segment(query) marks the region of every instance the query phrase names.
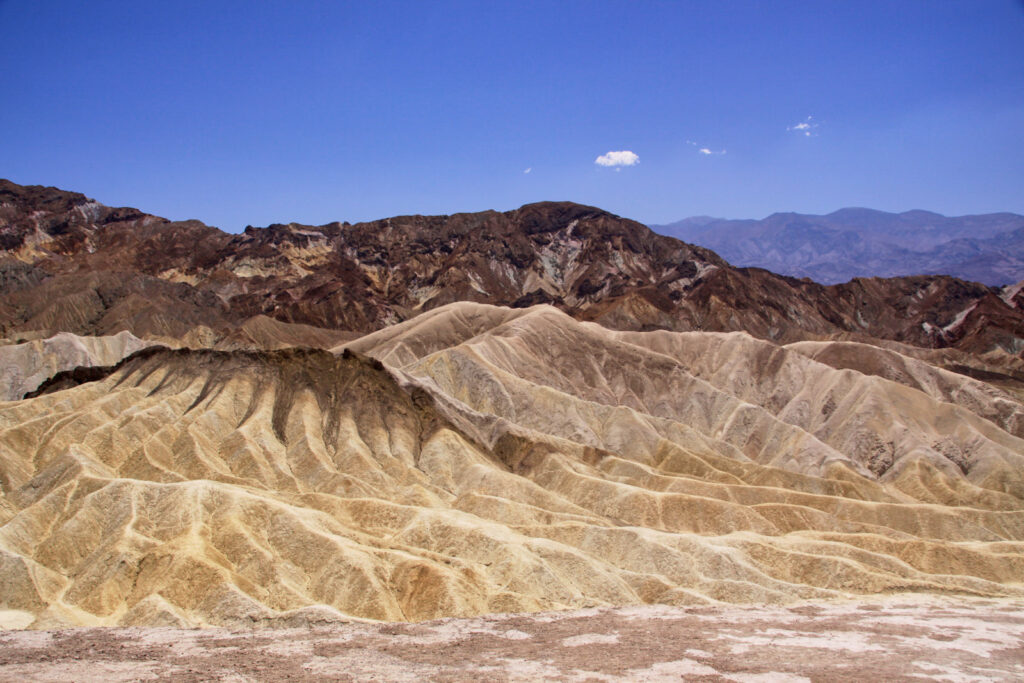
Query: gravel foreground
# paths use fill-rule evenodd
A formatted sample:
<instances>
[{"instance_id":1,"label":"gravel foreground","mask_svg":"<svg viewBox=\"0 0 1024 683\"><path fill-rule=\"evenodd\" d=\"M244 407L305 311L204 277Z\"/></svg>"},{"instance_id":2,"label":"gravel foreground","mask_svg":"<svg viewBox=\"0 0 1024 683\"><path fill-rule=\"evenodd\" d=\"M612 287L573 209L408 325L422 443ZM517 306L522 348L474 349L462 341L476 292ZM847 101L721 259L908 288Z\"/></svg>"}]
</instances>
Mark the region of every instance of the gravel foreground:
<instances>
[{"instance_id":1,"label":"gravel foreground","mask_svg":"<svg viewBox=\"0 0 1024 683\"><path fill-rule=\"evenodd\" d=\"M0 681L127 681L148 680L201 681L541 681L738 681L742 683L788 681L891 681L914 680L977 681L1024 680L1024 602L905 596L857 602L804 604L788 607L678 607L650 606L448 619L417 623L349 624L293 629L252 629L86 628L57 631L0 631Z\"/></svg>"}]
</instances>

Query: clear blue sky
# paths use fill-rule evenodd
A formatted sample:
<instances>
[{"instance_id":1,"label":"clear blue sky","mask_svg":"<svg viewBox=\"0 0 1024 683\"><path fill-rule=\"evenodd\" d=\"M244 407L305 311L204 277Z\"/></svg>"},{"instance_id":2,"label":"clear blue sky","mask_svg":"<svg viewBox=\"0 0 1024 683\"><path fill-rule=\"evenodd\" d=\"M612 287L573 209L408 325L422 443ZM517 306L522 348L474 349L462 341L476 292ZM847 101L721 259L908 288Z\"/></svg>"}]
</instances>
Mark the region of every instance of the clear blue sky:
<instances>
[{"instance_id":1,"label":"clear blue sky","mask_svg":"<svg viewBox=\"0 0 1024 683\"><path fill-rule=\"evenodd\" d=\"M1012 0L924 0L633 2L379 2L233 2L0 0L0 177L81 191L107 204L133 206L174 219L195 218L229 231L276 222L356 221L406 213L441 213L509 208L545 199L578 201L649 223L667 222L695 214L759 218L776 211L827 212L849 205L899 211L918 207L955 215L1005 210L1024 213L1024 3ZM596 158L612 151L637 155L632 166L600 166Z\"/></svg>"}]
</instances>

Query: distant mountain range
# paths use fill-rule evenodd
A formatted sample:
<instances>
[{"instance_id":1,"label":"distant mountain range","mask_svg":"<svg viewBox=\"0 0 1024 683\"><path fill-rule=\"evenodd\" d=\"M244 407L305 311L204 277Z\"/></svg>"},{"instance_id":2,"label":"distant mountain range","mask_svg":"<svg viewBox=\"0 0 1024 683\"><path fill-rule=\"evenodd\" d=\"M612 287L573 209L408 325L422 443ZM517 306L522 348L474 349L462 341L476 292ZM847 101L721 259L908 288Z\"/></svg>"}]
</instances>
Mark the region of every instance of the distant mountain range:
<instances>
[{"instance_id":1,"label":"distant mountain range","mask_svg":"<svg viewBox=\"0 0 1024 683\"><path fill-rule=\"evenodd\" d=\"M777 213L760 220L730 220L702 216L687 218L671 224L649 226L657 232L712 249L735 266L753 266L796 277L807 277L824 284L842 283L857 277L888 277L943 274L995 286L1005 285L1024 279L1024 216L1008 213L948 217L928 211L914 210L896 214L862 208L846 208L826 215Z\"/></svg>"}]
</instances>

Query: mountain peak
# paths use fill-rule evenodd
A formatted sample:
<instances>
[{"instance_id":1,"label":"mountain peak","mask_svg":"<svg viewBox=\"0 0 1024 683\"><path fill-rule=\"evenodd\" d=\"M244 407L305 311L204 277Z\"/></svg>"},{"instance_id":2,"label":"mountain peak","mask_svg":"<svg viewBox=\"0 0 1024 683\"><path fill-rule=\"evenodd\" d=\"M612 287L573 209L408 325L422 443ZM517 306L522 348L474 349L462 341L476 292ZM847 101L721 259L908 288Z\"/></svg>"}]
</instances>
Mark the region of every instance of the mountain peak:
<instances>
[{"instance_id":1,"label":"mountain peak","mask_svg":"<svg viewBox=\"0 0 1024 683\"><path fill-rule=\"evenodd\" d=\"M622 220L620 217L596 207L584 205L568 201L542 201L527 204L505 214L515 222L521 225L529 232L544 232L561 229L573 221L598 218L609 218Z\"/></svg>"}]
</instances>

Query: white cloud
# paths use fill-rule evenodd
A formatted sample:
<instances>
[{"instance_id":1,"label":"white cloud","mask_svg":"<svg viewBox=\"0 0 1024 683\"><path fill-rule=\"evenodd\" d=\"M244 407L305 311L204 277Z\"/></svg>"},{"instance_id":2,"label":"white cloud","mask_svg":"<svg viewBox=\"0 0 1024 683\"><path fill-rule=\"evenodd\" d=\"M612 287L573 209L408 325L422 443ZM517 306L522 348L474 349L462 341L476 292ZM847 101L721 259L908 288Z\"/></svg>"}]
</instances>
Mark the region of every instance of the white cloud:
<instances>
[{"instance_id":1,"label":"white cloud","mask_svg":"<svg viewBox=\"0 0 1024 683\"><path fill-rule=\"evenodd\" d=\"M600 156L595 159L595 164L607 167L619 167L636 165L639 161L639 157L634 152L626 150L620 151L612 151Z\"/></svg>"},{"instance_id":2,"label":"white cloud","mask_svg":"<svg viewBox=\"0 0 1024 683\"><path fill-rule=\"evenodd\" d=\"M532 167L528 167L522 172L525 174L530 174L532 170Z\"/></svg>"},{"instance_id":3,"label":"white cloud","mask_svg":"<svg viewBox=\"0 0 1024 683\"><path fill-rule=\"evenodd\" d=\"M792 126L787 127L787 130L802 134L806 137L812 137L818 135L815 131L819 126L819 124L813 121L813 116L808 116L805 120Z\"/></svg>"},{"instance_id":4,"label":"white cloud","mask_svg":"<svg viewBox=\"0 0 1024 683\"><path fill-rule=\"evenodd\" d=\"M724 149L716 151L708 147L701 146L696 142L687 139L686 143L691 146L698 147L697 152L704 156L718 155L722 155L726 154L726 150Z\"/></svg>"}]
</instances>

